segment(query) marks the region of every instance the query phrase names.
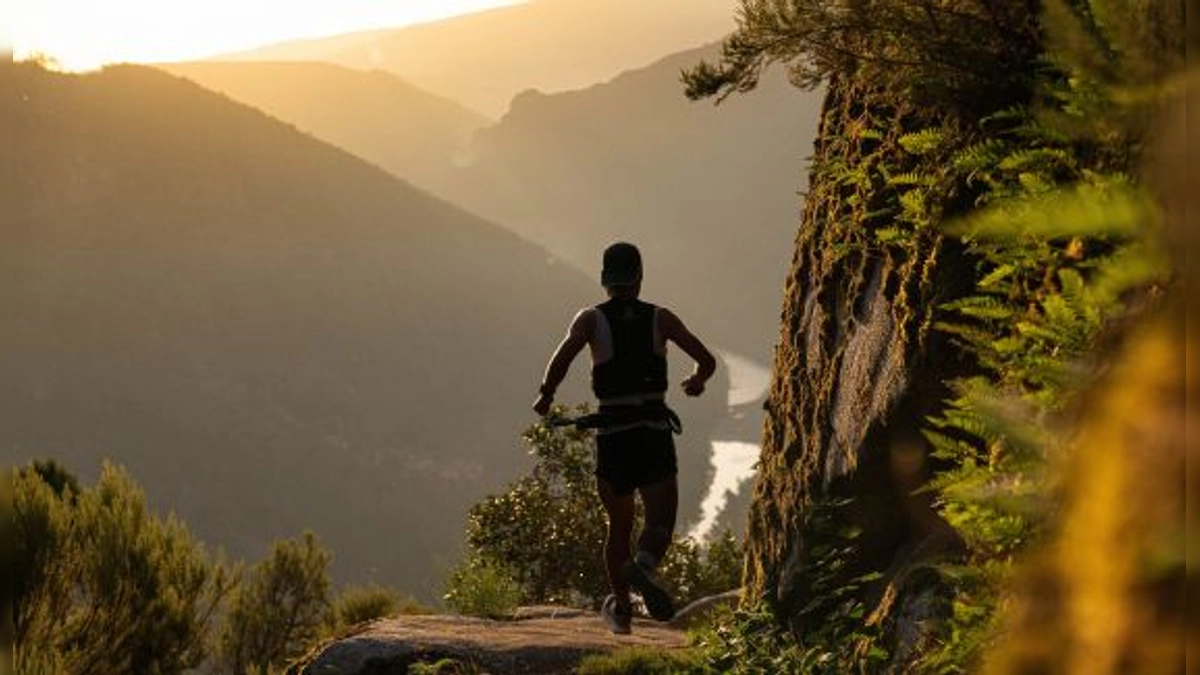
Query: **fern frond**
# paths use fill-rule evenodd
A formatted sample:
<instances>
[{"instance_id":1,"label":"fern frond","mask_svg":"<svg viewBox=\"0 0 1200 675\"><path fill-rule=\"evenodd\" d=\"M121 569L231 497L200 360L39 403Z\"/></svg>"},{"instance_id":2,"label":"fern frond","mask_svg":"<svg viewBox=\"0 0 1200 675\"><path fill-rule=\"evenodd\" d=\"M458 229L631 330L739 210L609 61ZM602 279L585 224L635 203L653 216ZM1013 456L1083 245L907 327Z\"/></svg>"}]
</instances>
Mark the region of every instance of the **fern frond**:
<instances>
[{"instance_id":1,"label":"fern frond","mask_svg":"<svg viewBox=\"0 0 1200 675\"><path fill-rule=\"evenodd\" d=\"M888 175L886 179L887 184L892 185L928 185L933 182L933 178L915 171Z\"/></svg>"},{"instance_id":2,"label":"fern frond","mask_svg":"<svg viewBox=\"0 0 1200 675\"><path fill-rule=\"evenodd\" d=\"M1009 263L1005 263L990 272L980 279L977 285L981 290L986 290L994 288L1000 282L1010 278L1017 271L1017 267L1013 264Z\"/></svg>"},{"instance_id":3,"label":"fern frond","mask_svg":"<svg viewBox=\"0 0 1200 675\"><path fill-rule=\"evenodd\" d=\"M1049 147L1038 147L1036 148L1023 148L1012 151L997 163L997 167L1002 170L1009 171L1017 171L1031 168L1038 169L1047 169L1057 167L1075 168L1077 160L1073 154L1061 148Z\"/></svg>"},{"instance_id":4,"label":"fern frond","mask_svg":"<svg viewBox=\"0 0 1200 675\"><path fill-rule=\"evenodd\" d=\"M1085 184L1080 184L1071 189L1054 193L1044 198L1028 200L989 207L948 227L949 231L965 236L993 238L1008 237L1023 233L1034 233L1042 237L1099 236L1129 236L1151 230L1155 222L1147 222L1147 215L1156 213L1148 196L1139 190L1114 186L1103 187Z\"/></svg>"},{"instance_id":5,"label":"fern frond","mask_svg":"<svg viewBox=\"0 0 1200 675\"><path fill-rule=\"evenodd\" d=\"M979 296L971 296L949 303L944 304L943 308L950 311L955 311L963 315L984 319L1008 319L1015 313L1010 305L993 296L987 295Z\"/></svg>"},{"instance_id":6,"label":"fern frond","mask_svg":"<svg viewBox=\"0 0 1200 675\"><path fill-rule=\"evenodd\" d=\"M952 166L962 170L971 171L995 167L1001 159L1002 155L1007 149L1009 144L1003 139L992 137L963 149L954 155L951 161Z\"/></svg>"},{"instance_id":7,"label":"fern frond","mask_svg":"<svg viewBox=\"0 0 1200 675\"><path fill-rule=\"evenodd\" d=\"M927 128L916 132L903 135L898 139L898 143L908 152L915 155L927 154L939 148L947 136L943 130L935 128Z\"/></svg>"}]
</instances>

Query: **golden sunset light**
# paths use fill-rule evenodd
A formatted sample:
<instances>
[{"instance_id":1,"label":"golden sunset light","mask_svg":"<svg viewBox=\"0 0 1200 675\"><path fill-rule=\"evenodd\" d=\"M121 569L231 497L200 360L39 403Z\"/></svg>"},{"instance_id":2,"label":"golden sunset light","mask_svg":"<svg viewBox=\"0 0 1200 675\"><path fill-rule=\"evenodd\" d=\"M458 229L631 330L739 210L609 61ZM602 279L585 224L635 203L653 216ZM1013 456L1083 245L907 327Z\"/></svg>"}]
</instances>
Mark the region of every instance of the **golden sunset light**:
<instances>
[{"instance_id":1,"label":"golden sunset light","mask_svg":"<svg viewBox=\"0 0 1200 675\"><path fill-rule=\"evenodd\" d=\"M114 62L163 62L207 57L277 42L375 29L393 28L452 16L497 6L519 4L521 0L352 0L336 3L308 0L289 2L282 0L214 0L206 2L157 2L150 0L118 0L101 4L82 0L47 0L17 4L10 12L11 35L0 35L0 43L10 43L16 60L37 54L49 56L65 70L89 70Z\"/></svg>"},{"instance_id":2,"label":"golden sunset light","mask_svg":"<svg viewBox=\"0 0 1200 675\"><path fill-rule=\"evenodd\" d=\"M492 673L914 673L1173 675L1200 650L1186 599L1195 582L1200 453L1189 428L1200 417L1194 287L1186 270L1200 231L1187 166L1200 147L1186 138L1200 72L1188 57L1187 0L14 0L0 14L4 180L0 180L0 510L0 675Z\"/></svg>"}]
</instances>

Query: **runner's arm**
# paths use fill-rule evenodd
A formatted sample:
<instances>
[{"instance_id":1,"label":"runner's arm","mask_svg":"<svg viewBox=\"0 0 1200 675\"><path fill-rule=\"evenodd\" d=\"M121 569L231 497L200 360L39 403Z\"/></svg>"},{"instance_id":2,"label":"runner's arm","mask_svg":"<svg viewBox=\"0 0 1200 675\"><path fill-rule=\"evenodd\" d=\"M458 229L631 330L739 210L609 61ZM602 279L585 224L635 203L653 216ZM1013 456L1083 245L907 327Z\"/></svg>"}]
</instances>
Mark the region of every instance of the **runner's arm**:
<instances>
[{"instance_id":1,"label":"runner's arm","mask_svg":"<svg viewBox=\"0 0 1200 675\"><path fill-rule=\"evenodd\" d=\"M707 348L685 325L676 315L664 308L660 308L659 326L664 338L676 344L697 363L693 373L682 382L682 386L687 396L697 396L703 393L705 384L714 373L716 368L716 360Z\"/></svg>"},{"instance_id":2,"label":"runner's arm","mask_svg":"<svg viewBox=\"0 0 1200 675\"><path fill-rule=\"evenodd\" d=\"M582 310L574 318L566 336L558 346L548 363L539 392L539 396L533 404L534 411L543 416L547 414L553 401L556 390L567 374L571 363L581 350L593 339L595 321L592 310Z\"/></svg>"}]
</instances>

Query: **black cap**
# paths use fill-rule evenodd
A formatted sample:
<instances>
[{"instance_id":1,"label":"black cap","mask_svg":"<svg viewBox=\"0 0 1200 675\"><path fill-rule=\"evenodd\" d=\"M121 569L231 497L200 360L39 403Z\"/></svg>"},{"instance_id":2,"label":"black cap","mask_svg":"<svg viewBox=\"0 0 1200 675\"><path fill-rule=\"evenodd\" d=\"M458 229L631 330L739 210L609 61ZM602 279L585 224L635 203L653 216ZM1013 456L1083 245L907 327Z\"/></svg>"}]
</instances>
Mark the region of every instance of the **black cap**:
<instances>
[{"instance_id":1,"label":"black cap","mask_svg":"<svg viewBox=\"0 0 1200 675\"><path fill-rule=\"evenodd\" d=\"M640 253L635 245L624 242L619 242L611 245L606 249L603 255L603 267L601 275L601 284L606 287L619 286L628 286L640 282L642 278L642 266Z\"/></svg>"}]
</instances>

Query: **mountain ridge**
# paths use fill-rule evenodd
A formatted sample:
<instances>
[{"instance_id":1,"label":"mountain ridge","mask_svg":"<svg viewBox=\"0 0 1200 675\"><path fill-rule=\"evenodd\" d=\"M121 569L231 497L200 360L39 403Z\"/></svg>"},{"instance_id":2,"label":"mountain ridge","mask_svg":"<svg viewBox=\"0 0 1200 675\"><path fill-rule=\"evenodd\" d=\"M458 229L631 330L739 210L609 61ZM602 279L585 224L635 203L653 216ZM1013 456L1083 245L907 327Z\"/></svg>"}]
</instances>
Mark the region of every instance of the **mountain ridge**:
<instances>
[{"instance_id":1,"label":"mountain ridge","mask_svg":"<svg viewBox=\"0 0 1200 675\"><path fill-rule=\"evenodd\" d=\"M431 600L460 543L467 507L522 473L529 460L519 440L544 362L576 309L601 295L597 284L520 237L427 194L344 151L174 75L141 66L116 66L86 76L50 73L31 64L12 65L21 104L4 117L23 168L2 195L14 208L4 226L0 299L9 318L0 346L11 358L10 385L0 397L0 450L13 464L51 455L89 481L103 457L118 461L145 486L152 503L176 512L204 540L237 556L256 557L271 540L313 528L336 553L335 579L382 582ZM693 492L698 492L708 448L680 453ZM576 376L563 387L563 401L584 399L584 385ZM703 416L694 413L693 438L705 439Z\"/></svg>"},{"instance_id":2,"label":"mountain ridge","mask_svg":"<svg viewBox=\"0 0 1200 675\"><path fill-rule=\"evenodd\" d=\"M532 88L547 91L569 90L613 77L621 71L641 66L663 54L721 38L733 29L732 4L726 0L667 0L648 4L631 0L572 0L568 2L535 1L485 10L371 35L331 36L338 46L319 40L284 43L221 56L222 60L271 60L280 58L329 61L360 69L378 68L391 71L421 87L442 94L494 118L500 116L516 93Z\"/></svg>"},{"instance_id":3,"label":"mountain ridge","mask_svg":"<svg viewBox=\"0 0 1200 675\"><path fill-rule=\"evenodd\" d=\"M324 62L281 61L277 62L221 62L166 63L155 66L259 109L310 134L387 170L404 180L436 194L437 188L454 179L455 161L476 131L493 121L445 97L420 88L387 71L362 71Z\"/></svg>"},{"instance_id":4,"label":"mountain ridge","mask_svg":"<svg viewBox=\"0 0 1200 675\"><path fill-rule=\"evenodd\" d=\"M554 94L527 91L515 98L509 112L498 122L477 132L459 179L445 189L447 198L533 239L584 270L591 266L591 251L613 239L636 239L648 260L646 286L698 321L698 327L717 343L766 364L776 337L787 251L795 235L792 224L801 210L804 175L796 169L811 152L822 93L796 90L778 68L765 73L757 90L718 105L686 100L677 79L679 71L717 53L717 45L711 44L674 54L585 89ZM707 294L694 293L696 284L709 284Z\"/></svg>"},{"instance_id":5,"label":"mountain ridge","mask_svg":"<svg viewBox=\"0 0 1200 675\"><path fill-rule=\"evenodd\" d=\"M757 91L716 105L686 101L677 78L680 70L719 53L716 42L660 57L649 64L573 91L546 94L536 90L523 91L500 121L477 129L455 157L415 161L392 148L390 127L405 124L401 118L387 119L364 104L355 106L354 139L336 125L312 126L313 133L418 184L436 194L548 248L556 256L591 274L596 252L615 239L630 239L642 245L647 257L646 293L678 308L716 343L765 364L770 361L786 259L779 253L790 248L804 177L796 168L811 150L820 94L795 90L778 69L767 73ZM312 114L296 106L274 108L273 115L294 122ZM699 279L712 279L715 297L691 293ZM306 89L303 95L323 97Z\"/></svg>"}]
</instances>

